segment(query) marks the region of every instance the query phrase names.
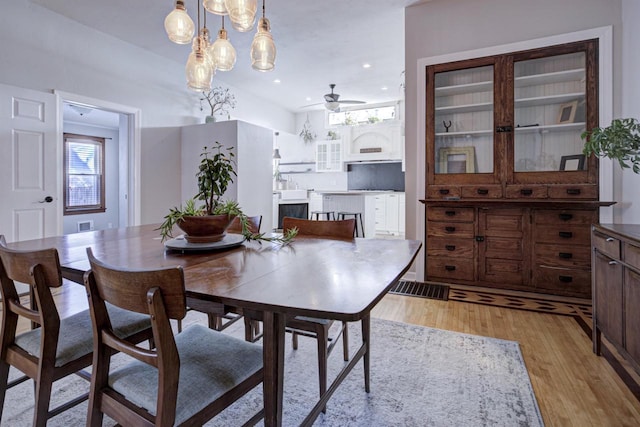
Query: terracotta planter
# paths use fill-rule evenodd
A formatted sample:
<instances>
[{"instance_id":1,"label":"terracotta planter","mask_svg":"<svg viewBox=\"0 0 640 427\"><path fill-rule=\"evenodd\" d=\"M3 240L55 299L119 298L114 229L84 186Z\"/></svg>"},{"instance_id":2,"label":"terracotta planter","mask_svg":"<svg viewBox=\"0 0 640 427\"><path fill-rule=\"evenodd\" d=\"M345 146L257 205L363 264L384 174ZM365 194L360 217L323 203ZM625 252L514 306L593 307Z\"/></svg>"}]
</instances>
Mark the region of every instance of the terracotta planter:
<instances>
[{"instance_id":1,"label":"terracotta planter","mask_svg":"<svg viewBox=\"0 0 640 427\"><path fill-rule=\"evenodd\" d=\"M222 215L190 216L186 216L176 224L185 232L185 239L190 243L205 243L216 242L222 240L226 234L226 230L235 217L235 215L229 215L226 214Z\"/></svg>"}]
</instances>

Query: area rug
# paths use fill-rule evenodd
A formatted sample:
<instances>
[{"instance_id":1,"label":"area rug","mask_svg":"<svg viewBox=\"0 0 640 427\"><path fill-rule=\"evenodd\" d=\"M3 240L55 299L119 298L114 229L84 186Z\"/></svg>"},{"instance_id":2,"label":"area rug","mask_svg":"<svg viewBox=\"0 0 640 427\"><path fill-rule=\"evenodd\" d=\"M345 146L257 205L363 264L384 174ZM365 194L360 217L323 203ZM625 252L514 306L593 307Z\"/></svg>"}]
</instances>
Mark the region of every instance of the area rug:
<instances>
[{"instance_id":1,"label":"area rug","mask_svg":"<svg viewBox=\"0 0 640 427\"><path fill-rule=\"evenodd\" d=\"M514 342L435 329L376 319L372 319L371 393L365 394L362 361L357 365L329 401L326 414L321 414L314 425L327 426L544 426L518 344ZM283 426L298 426L313 405L318 393L316 348L314 339L301 337L298 350L292 351L287 335L283 415ZM2 426L31 426L33 402L33 382L26 382L8 391L2 419ZM257 387L205 426L239 426L258 410L262 402L262 389ZM54 393L56 402L88 390L88 382L74 377L57 381ZM86 402L48 421L48 426L81 426L86 423ZM329 361L329 377L333 378L343 365L341 348L336 348ZM352 351L361 337L359 324L351 324L349 330ZM197 313L189 313L186 324L206 321ZM225 331L242 337L241 327L236 324ZM114 426L114 421L105 418L103 426Z\"/></svg>"}]
</instances>

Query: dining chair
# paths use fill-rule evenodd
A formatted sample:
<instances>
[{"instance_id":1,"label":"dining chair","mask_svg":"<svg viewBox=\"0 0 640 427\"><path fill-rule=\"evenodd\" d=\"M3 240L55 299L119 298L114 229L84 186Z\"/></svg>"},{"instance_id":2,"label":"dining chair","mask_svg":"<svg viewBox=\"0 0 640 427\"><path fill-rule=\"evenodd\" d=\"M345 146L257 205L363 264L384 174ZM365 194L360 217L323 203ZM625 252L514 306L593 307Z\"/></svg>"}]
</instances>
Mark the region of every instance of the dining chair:
<instances>
[{"instance_id":1,"label":"dining chair","mask_svg":"<svg viewBox=\"0 0 640 427\"><path fill-rule=\"evenodd\" d=\"M252 233L259 233L262 219L262 215L255 216L247 216L247 224L248 230ZM226 231L229 233L239 234L243 233L242 227L242 223L239 217L236 216L229 226Z\"/></svg>"},{"instance_id":2,"label":"dining chair","mask_svg":"<svg viewBox=\"0 0 640 427\"><path fill-rule=\"evenodd\" d=\"M45 426L49 419L87 399L87 392L49 411L52 384L57 380L75 373L88 380L90 375L82 370L92 364L93 337L89 311L85 310L65 318L61 318L56 308L50 288L60 287L63 283L57 249L48 249L33 251L21 251L8 249L4 236L0 236L0 288L2 299L2 329L0 339L0 420L6 394L8 389L31 378L34 382L35 404L33 414L33 426ZM151 324L147 317L110 306L109 312L113 320L113 328L120 337L136 342L151 339ZM16 289L16 281L30 285L30 304L21 302ZM31 322L32 327L24 333L18 333L18 318L25 318ZM9 382L8 375L11 366L22 372L23 376Z\"/></svg>"},{"instance_id":3,"label":"dining chair","mask_svg":"<svg viewBox=\"0 0 640 427\"><path fill-rule=\"evenodd\" d=\"M343 345L343 357L345 361L349 361L348 336L347 322L342 322L339 333L329 341L329 331L334 321L330 319L324 319L302 316L288 317L285 324L292 335L292 346L294 350L298 348L298 335L313 337L317 339L319 382L320 397L327 391L327 359L342 334ZM283 222L283 233L295 227L298 231L297 237L313 237L346 240L352 240L355 232L355 219L318 221L288 217L284 217Z\"/></svg>"},{"instance_id":4,"label":"dining chair","mask_svg":"<svg viewBox=\"0 0 640 427\"><path fill-rule=\"evenodd\" d=\"M181 267L141 271L124 270L109 266L95 258L88 247L87 252L91 269L83 276L89 299L93 330L96 339L94 343L93 373L90 392L87 427L100 427L105 414L124 426L145 426L202 425L263 381L263 358L261 346L241 340L197 324L192 325L174 336L169 319L184 319L187 309L184 275ZM119 338L111 326L111 317L105 308L107 303L150 317L155 349L147 350ZM110 371L111 350L119 351L131 358L130 362ZM264 415L263 408L248 421L248 426L257 423Z\"/></svg>"}]
</instances>

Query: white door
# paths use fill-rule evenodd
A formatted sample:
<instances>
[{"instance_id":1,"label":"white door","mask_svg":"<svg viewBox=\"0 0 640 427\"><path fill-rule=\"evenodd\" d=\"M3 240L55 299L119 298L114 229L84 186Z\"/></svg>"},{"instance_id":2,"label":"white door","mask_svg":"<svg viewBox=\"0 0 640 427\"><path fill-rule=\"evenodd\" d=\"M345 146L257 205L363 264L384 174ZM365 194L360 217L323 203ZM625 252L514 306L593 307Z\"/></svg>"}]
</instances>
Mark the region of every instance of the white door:
<instances>
[{"instance_id":1,"label":"white door","mask_svg":"<svg viewBox=\"0 0 640 427\"><path fill-rule=\"evenodd\" d=\"M61 211L58 190L59 176L57 138L56 95L48 93L41 92L0 84L0 234L4 235L8 242L46 237L58 234L59 216Z\"/></svg>"}]
</instances>

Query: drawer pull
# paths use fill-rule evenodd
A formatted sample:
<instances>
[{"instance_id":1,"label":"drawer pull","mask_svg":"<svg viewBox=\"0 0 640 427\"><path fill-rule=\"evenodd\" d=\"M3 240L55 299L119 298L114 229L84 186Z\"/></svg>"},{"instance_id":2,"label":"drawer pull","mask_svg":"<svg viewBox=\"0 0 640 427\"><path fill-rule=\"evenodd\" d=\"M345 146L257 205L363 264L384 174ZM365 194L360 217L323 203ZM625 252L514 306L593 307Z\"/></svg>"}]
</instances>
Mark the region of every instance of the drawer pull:
<instances>
[{"instance_id":1,"label":"drawer pull","mask_svg":"<svg viewBox=\"0 0 640 427\"><path fill-rule=\"evenodd\" d=\"M445 195L449 194L449 190L447 189L440 189L438 194Z\"/></svg>"},{"instance_id":2,"label":"drawer pull","mask_svg":"<svg viewBox=\"0 0 640 427\"><path fill-rule=\"evenodd\" d=\"M566 190L566 193L569 195L579 195L581 194L581 190L576 188L570 188Z\"/></svg>"},{"instance_id":3,"label":"drawer pull","mask_svg":"<svg viewBox=\"0 0 640 427\"><path fill-rule=\"evenodd\" d=\"M607 237L609 238L606 238L606 242L613 242L615 239L611 237Z\"/></svg>"},{"instance_id":4,"label":"drawer pull","mask_svg":"<svg viewBox=\"0 0 640 427\"><path fill-rule=\"evenodd\" d=\"M560 276L559 277L559 281L565 283L571 283L573 281L573 277L571 276L566 276L562 275Z\"/></svg>"},{"instance_id":5,"label":"drawer pull","mask_svg":"<svg viewBox=\"0 0 640 427\"><path fill-rule=\"evenodd\" d=\"M446 212L445 210L445 215L448 216L455 216L456 214L456 212L451 210L447 210Z\"/></svg>"},{"instance_id":6,"label":"drawer pull","mask_svg":"<svg viewBox=\"0 0 640 427\"><path fill-rule=\"evenodd\" d=\"M447 226L446 228L445 226L445 230L447 233L451 233L455 232L456 228L456 227L451 226Z\"/></svg>"},{"instance_id":7,"label":"drawer pull","mask_svg":"<svg viewBox=\"0 0 640 427\"><path fill-rule=\"evenodd\" d=\"M455 251L456 246L454 245L445 245L445 249L448 251Z\"/></svg>"},{"instance_id":8,"label":"drawer pull","mask_svg":"<svg viewBox=\"0 0 640 427\"><path fill-rule=\"evenodd\" d=\"M559 215L559 219L563 221L568 221L574 218L572 214L564 213L560 213Z\"/></svg>"},{"instance_id":9,"label":"drawer pull","mask_svg":"<svg viewBox=\"0 0 640 427\"><path fill-rule=\"evenodd\" d=\"M572 259L572 253L559 252L561 253L558 254L559 258L564 259Z\"/></svg>"},{"instance_id":10,"label":"drawer pull","mask_svg":"<svg viewBox=\"0 0 640 427\"><path fill-rule=\"evenodd\" d=\"M533 190L531 189L521 189L520 191L521 195L523 195L528 196L533 194Z\"/></svg>"},{"instance_id":11,"label":"drawer pull","mask_svg":"<svg viewBox=\"0 0 640 427\"><path fill-rule=\"evenodd\" d=\"M564 238L572 238L573 236L573 232L561 231L558 233L559 237Z\"/></svg>"},{"instance_id":12,"label":"drawer pull","mask_svg":"<svg viewBox=\"0 0 640 427\"><path fill-rule=\"evenodd\" d=\"M480 195L487 195L489 192L489 190L487 189L477 189L477 194Z\"/></svg>"},{"instance_id":13,"label":"drawer pull","mask_svg":"<svg viewBox=\"0 0 640 427\"><path fill-rule=\"evenodd\" d=\"M608 264L609 265L611 266L618 265L618 262L616 261L609 261Z\"/></svg>"},{"instance_id":14,"label":"drawer pull","mask_svg":"<svg viewBox=\"0 0 640 427\"><path fill-rule=\"evenodd\" d=\"M456 269L456 267L451 265L445 265L445 270L448 271L455 271Z\"/></svg>"}]
</instances>

